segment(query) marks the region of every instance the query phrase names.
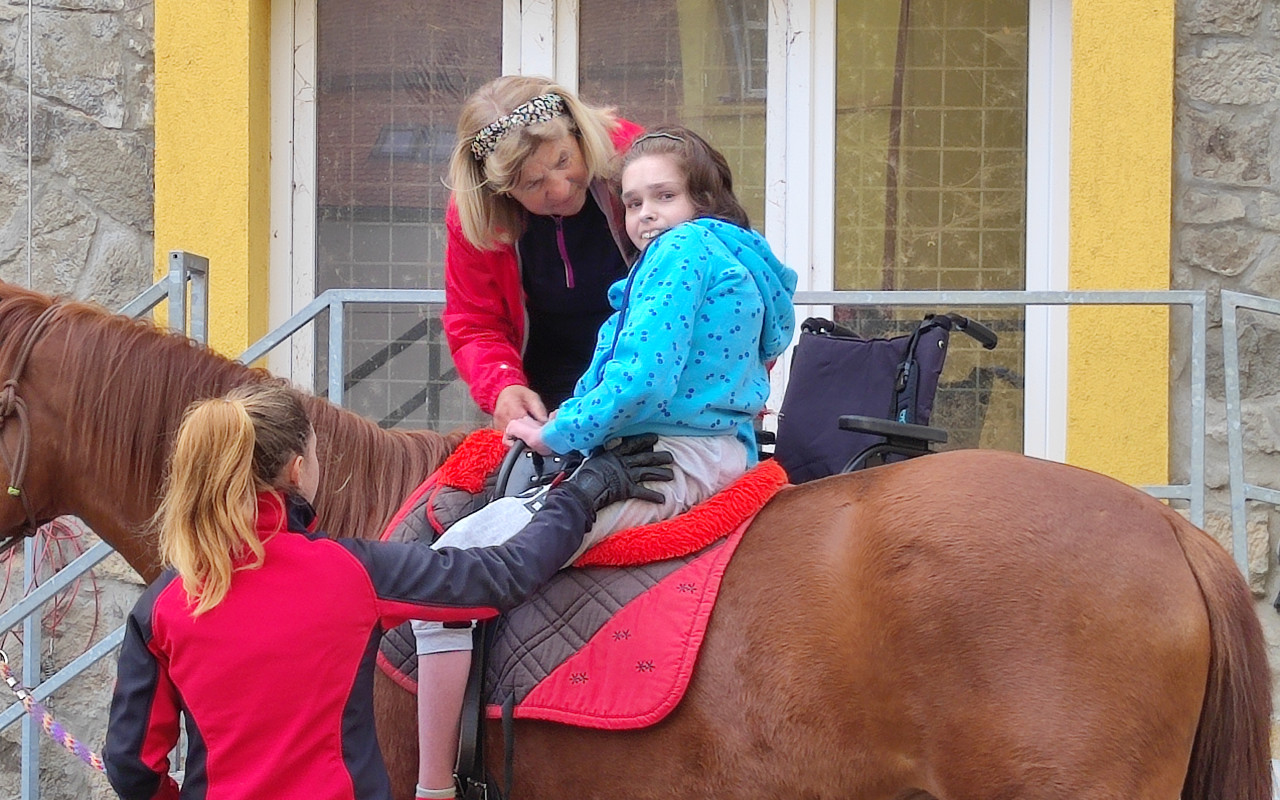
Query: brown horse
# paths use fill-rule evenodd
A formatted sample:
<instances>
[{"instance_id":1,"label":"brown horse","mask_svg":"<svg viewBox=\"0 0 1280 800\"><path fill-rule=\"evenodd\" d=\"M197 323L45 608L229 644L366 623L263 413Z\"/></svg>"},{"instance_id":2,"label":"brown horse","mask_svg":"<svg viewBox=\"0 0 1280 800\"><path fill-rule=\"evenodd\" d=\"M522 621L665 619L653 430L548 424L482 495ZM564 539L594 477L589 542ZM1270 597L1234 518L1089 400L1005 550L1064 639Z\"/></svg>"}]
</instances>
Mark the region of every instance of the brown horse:
<instances>
[{"instance_id":1,"label":"brown horse","mask_svg":"<svg viewBox=\"0 0 1280 800\"><path fill-rule=\"evenodd\" d=\"M657 726L611 734L546 723L516 723L514 791L522 798L715 796L743 798L1172 798L1269 799L1269 677L1261 631L1244 581L1223 549L1177 514L1135 489L1083 470L999 452L971 451L944 454L784 490L757 518L728 569L692 683L682 704ZM60 306L33 337L33 324L50 299L0 285L0 379L22 372L15 386L29 413L30 459L22 487L37 522L65 513L80 515L148 580L158 574L154 543L139 531L155 506L162 465L181 411L190 401L263 376L179 338L77 303ZM325 461L319 508L327 531L374 537L402 499L456 441L432 433L390 433L317 400L312 410ZM384 751L398 791L410 797L414 765L413 698L381 679L376 699ZM21 534L29 524L22 502L0 500L0 537ZM11 455L22 442L20 419L8 417L2 441ZM14 363L25 343L33 348L23 370Z\"/></svg>"}]
</instances>

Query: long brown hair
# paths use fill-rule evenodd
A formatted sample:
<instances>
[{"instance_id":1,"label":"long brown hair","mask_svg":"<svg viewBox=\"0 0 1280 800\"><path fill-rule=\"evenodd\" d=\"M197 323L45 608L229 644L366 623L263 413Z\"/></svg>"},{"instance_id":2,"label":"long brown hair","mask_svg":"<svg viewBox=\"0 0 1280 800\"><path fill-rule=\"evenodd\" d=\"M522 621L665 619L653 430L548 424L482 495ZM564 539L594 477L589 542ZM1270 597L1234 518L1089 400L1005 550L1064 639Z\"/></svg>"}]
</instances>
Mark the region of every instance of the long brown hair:
<instances>
[{"instance_id":1,"label":"long brown hair","mask_svg":"<svg viewBox=\"0 0 1280 800\"><path fill-rule=\"evenodd\" d=\"M197 402L187 410L177 435L165 489L157 515L161 558L176 569L182 578L195 616L209 610L226 598L234 571L261 567L265 550L256 529L257 494L272 489L288 489L281 484L287 463L305 453L312 427L298 393L282 382L273 381L236 388L226 396Z\"/></svg>"},{"instance_id":2,"label":"long brown hair","mask_svg":"<svg viewBox=\"0 0 1280 800\"><path fill-rule=\"evenodd\" d=\"M616 155L610 135L617 124L613 109L588 106L567 89L546 78L533 76L502 76L484 85L466 100L459 115L456 144L450 160L449 183L458 209L463 232L468 242L481 249L495 249L500 245L514 243L525 230L526 211L519 202L506 194L515 184L527 160L542 144L575 135L581 150L589 179L610 178L616 165ZM472 143L480 130L529 100L544 94L555 94L563 99L568 112L547 121L520 126L501 138L493 152L478 162L472 152Z\"/></svg>"}]
</instances>

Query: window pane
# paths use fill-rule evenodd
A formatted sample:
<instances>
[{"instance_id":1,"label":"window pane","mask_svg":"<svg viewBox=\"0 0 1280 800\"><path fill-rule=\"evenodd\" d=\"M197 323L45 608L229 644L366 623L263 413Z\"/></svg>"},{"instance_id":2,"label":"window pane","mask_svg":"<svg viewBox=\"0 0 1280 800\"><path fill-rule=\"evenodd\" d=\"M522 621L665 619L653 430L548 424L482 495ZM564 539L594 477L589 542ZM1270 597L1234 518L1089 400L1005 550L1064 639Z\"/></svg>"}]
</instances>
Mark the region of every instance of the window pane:
<instances>
[{"instance_id":1,"label":"window pane","mask_svg":"<svg viewBox=\"0 0 1280 800\"><path fill-rule=\"evenodd\" d=\"M501 73L502 0L472 0L461 14L457 3L443 0L317 0L317 294L329 288L443 288L444 217L449 193L443 184L460 106L470 93ZM385 424L435 428L472 427L482 419L455 373L441 332L438 307L402 306L348 307L345 332L346 406ZM317 325L317 353L327 352L327 325ZM327 385L326 359L318 357L316 386Z\"/></svg>"},{"instance_id":2,"label":"window pane","mask_svg":"<svg viewBox=\"0 0 1280 800\"><path fill-rule=\"evenodd\" d=\"M1024 0L840 0L837 7L836 210L836 288L873 290L997 290L1025 288L1026 123L1028 3ZM996 352L985 352L965 336L954 335L935 410L934 424L950 429L950 447L991 447L1021 451L1023 428L1023 309L954 309L993 327L1002 338ZM839 309L836 318L865 336L888 335L908 329L929 309Z\"/></svg>"},{"instance_id":3,"label":"window pane","mask_svg":"<svg viewBox=\"0 0 1280 800\"><path fill-rule=\"evenodd\" d=\"M616 0L582 0L580 7L579 87L582 98L590 104L615 106L621 116L648 127L663 124L683 124L698 132L725 155L733 172L736 192L756 228L764 227L765 104L767 0L657 0L643 4L643 24L636 24L636 13L620 13Z\"/></svg>"}]
</instances>

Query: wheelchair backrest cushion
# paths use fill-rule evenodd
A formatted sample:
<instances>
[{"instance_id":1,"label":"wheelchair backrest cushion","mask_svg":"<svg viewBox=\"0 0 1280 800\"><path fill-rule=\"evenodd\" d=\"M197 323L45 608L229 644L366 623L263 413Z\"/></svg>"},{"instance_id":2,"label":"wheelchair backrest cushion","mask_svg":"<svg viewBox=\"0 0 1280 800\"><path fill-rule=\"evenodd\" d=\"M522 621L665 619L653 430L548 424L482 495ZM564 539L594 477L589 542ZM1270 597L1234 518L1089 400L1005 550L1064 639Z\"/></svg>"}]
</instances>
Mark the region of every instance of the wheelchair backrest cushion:
<instances>
[{"instance_id":1,"label":"wheelchair backrest cushion","mask_svg":"<svg viewBox=\"0 0 1280 800\"><path fill-rule=\"evenodd\" d=\"M859 337L802 331L795 347L788 384L779 413L775 457L795 484L838 473L854 455L884 439L875 435L839 430L837 420L841 415L859 415L895 419L898 401L895 386L901 365L908 357L912 339L911 334L887 339L864 339ZM944 326L923 327L915 343L916 397L907 399L913 404L915 424L928 425L949 339L949 328Z\"/></svg>"}]
</instances>

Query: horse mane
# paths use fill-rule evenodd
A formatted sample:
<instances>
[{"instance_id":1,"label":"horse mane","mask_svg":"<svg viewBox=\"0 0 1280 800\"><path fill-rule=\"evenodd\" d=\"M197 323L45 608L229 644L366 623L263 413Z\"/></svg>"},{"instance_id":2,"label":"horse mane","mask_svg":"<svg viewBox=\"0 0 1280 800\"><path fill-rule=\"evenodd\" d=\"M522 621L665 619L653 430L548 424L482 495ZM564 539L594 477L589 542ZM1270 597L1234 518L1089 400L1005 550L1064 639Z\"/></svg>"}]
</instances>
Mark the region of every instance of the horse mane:
<instances>
[{"instance_id":1,"label":"horse mane","mask_svg":"<svg viewBox=\"0 0 1280 800\"><path fill-rule=\"evenodd\" d=\"M363 538L377 538L400 506L428 475L436 470L465 437L462 431L443 435L425 430L404 431L383 429L373 422L318 398L311 398L309 414L317 432L317 445L322 477L317 508L321 528L335 535Z\"/></svg>"},{"instance_id":2,"label":"horse mane","mask_svg":"<svg viewBox=\"0 0 1280 800\"><path fill-rule=\"evenodd\" d=\"M89 303L58 299L0 282L0 361L11 374L19 348L37 317L56 302L58 306L36 346L61 348L42 359L32 355L25 374L34 377L42 368L56 371L50 382L66 392L70 425L63 440L64 451L73 441L88 442L86 472L119 477L121 484L104 490L133 493L131 500L150 513L157 504L171 443L187 407L196 400L222 395L234 387L251 382L277 379L264 370L246 367L178 333L163 330L148 320L131 320ZM317 432L323 467L318 507L321 527L340 535L377 536L370 526L387 520L398 504L460 442L461 434L445 436L429 431L392 431L308 394L308 409Z\"/></svg>"}]
</instances>

